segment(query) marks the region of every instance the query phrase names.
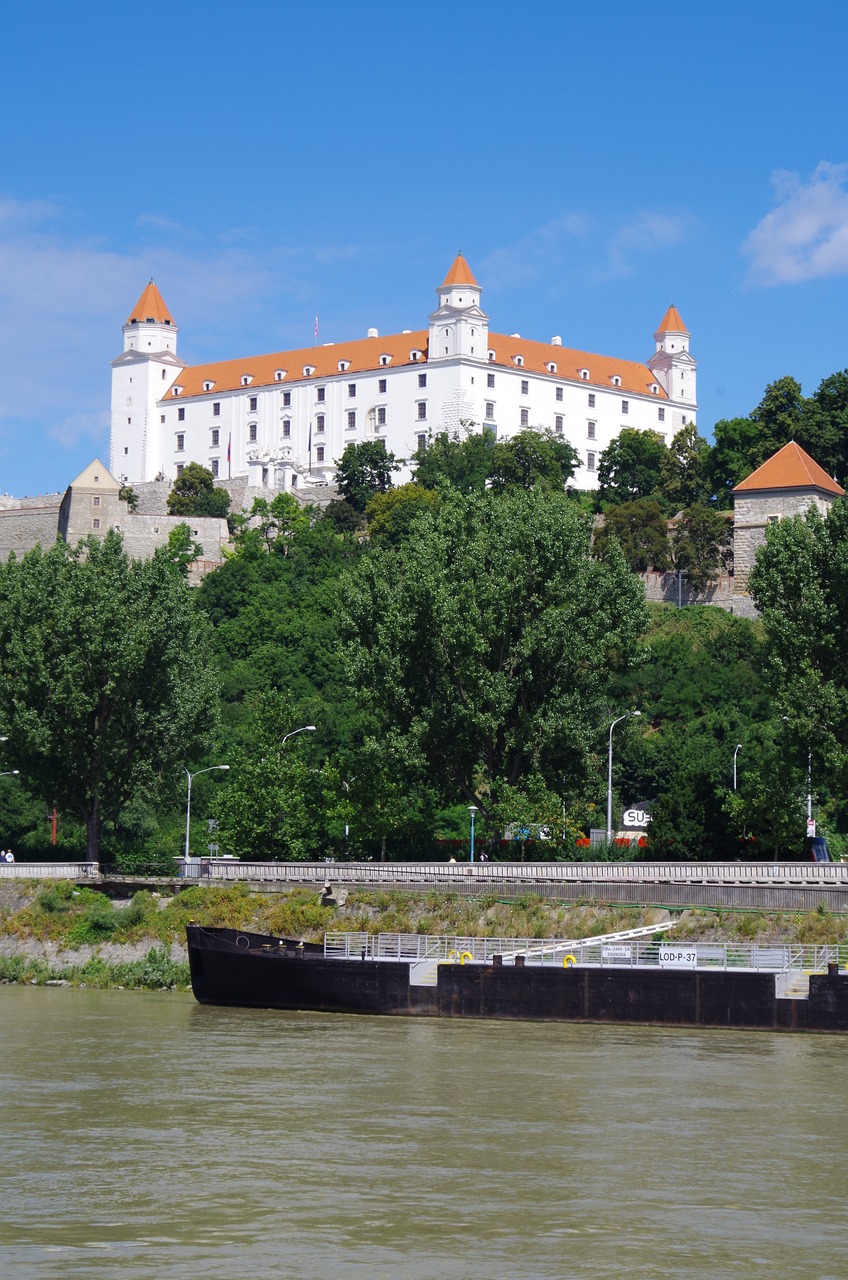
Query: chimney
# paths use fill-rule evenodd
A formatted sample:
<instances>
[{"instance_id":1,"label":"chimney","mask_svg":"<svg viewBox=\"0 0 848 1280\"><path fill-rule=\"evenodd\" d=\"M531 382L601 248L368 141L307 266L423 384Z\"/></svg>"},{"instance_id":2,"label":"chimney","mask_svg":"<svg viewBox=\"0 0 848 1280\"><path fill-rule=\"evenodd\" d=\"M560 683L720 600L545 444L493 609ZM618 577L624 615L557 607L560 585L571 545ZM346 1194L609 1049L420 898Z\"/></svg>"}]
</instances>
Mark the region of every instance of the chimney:
<instances>
[{"instance_id":1,"label":"chimney","mask_svg":"<svg viewBox=\"0 0 848 1280\"><path fill-rule=\"evenodd\" d=\"M375 338L379 337L378 328L369 328L367 332L367 338Z\"/></svg>"},{"instance_id":2,"label":"chimney","mask_svg":"<svg viewBox=\"0 0 848 1280\"><path fill-rule=\"evenodd\" d=\"M554 335L551 340L551 345L561 347L562 345L562 340L560 335Z\"/></svg>"}]
</instances>

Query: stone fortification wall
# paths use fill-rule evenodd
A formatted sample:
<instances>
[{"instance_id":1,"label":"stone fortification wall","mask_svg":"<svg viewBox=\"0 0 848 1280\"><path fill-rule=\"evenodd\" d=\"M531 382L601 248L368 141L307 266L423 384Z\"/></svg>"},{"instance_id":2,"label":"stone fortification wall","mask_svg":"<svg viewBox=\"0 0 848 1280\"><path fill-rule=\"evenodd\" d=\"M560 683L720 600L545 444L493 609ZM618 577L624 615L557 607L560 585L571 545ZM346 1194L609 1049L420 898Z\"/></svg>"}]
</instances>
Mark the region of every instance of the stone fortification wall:
<instances>
[{"instance_id":1,"label":"stone fortification wall","mask_svg":"<svg viewBox=\"0 0 848 1280\"><path fill-rule=\"evenodd\" d=\"M676 572L664 573L653 571L640 574L645 586L646 599L653 603L669 603L683 606L695 604L717 606L736 615L753 619L759 616L752 599L747 595L736 590L734 574L722 575L705 591L697 592L690 587L684 574L680 583L680 592L678 596L678 576Z\"/></svg>"},{"instance_id":2,"label":"stone fortification wall","mask_svg":"<svg viewBox=\"0 0 848 1280\"><path fill-rule=\"evenodd\" d=\"M769 524L778 520L806 514L811 506L816 506L824 516L833 502L824 495L818 496L807 491L801 493L790 490L764 490L736 494L734 501L734 574L736 594L746 594L748 578L758 550L765 543L765 533Z\"/></svg>"},{"instance_id":3,"label":"stone fortification wall","mask_svg":"<svg viewBox=\"0 0 848 1280\"><path fill-rule=\"evenodd\" d=\"M35 500L27 500L26 506L0 510L0 560L6 561L13 550L18 559L39 544L45 549L52 546L57 538L60 501L59 494L40 499L40 504Z\"/></svg>"},{"instance_id":4,"label":"stone fortification wall","mask_svg":"<svg viewBox=\"0 0 848 1280\"><path fill-rule=\"evenodd\" d=\"M223 549L229 543L229 533L226 520L217 518L184 517L165 515L141 515L137 513L127 518L121 530L127 554L136 560L151 557L157 548L167 543L170 532L179 525L188 524L193 537L203 548L203 561L213 566L223 560Z\"/></svg>"},{"instance_id":5,"label":"stone fortification wall","mask_svg":"<svg viewBox=\"0 0 848 1280\"><path fill-rule=\"evenodd\" d=\"M169 480L135 483L131 486L138 500L136 515L164 515L167 511L167 499L171 485Z\"/></svg>"}]
</instances>

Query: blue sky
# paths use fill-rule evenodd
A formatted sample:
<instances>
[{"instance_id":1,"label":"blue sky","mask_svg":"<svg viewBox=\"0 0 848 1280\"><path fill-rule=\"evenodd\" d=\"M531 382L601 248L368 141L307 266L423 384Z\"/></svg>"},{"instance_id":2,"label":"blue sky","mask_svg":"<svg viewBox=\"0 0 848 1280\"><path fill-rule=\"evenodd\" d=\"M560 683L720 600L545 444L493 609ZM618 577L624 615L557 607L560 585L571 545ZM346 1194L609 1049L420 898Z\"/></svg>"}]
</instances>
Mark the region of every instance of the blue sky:
<instances>
[{"instance_id":1,"label":"blue sky","mask_svg":"<svg viewBox=\"0 0 848 1280\"><path fill-rule=\"evenodd\" d=\"M260 0L118 4L30 1L4 16L0 64L0 490L19 495L62 489L95 454L108 459L109 362L121 349L121 324L152 274L180 327L180 355L193 363L309 344L317 313L321 342L424 326L441 279L460 248L475 271L493 329L637 360L651 355L653 331L672 300L690 329L699 371L700 428L753 409L773 379L792 373L810 394L829 373L848 366L848 118L844 56L848 41L848 4L826 0L809 10L786 1L654 7L614 0L601 5L430 0L427 6Z\"/></svg>"}]
</instances>

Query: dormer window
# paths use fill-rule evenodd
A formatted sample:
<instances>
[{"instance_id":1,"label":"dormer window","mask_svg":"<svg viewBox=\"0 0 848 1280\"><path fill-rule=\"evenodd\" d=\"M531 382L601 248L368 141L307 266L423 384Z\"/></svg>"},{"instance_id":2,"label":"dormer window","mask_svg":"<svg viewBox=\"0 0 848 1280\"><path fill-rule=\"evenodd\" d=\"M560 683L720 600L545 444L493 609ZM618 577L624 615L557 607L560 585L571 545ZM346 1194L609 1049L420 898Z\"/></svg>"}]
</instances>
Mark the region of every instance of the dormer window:
<instances>
[{"instance_id":1,"label":"dormer window","mask_svg":"<svg viewBox=\"0 0 848 1280\"><path fill-rule=\"evenodd\" d=\"M518 367L523 367L524 363L524 359L523 355L514 355L513 360L514 364Z\"/></svg>"},{"instance_id":2,"label":"dormer window","mask_svg":"<svg viewBox=\"0 0 848 1280\"><path fill-rule=\"evenodd\" d=\"M241 386L248 386L253 380L253 374L243 374L241 377Z\"/></svg>"},{"instance_id":3,"label":"dormer window","mask_svg":"<svg viewBox=\"0 0 848 1280\"><path fill-rule=\"evenodd\" d=\"M350 366L350 361L346 360L340 360L338 363L337 368L339 372L345 372Z\"/></svg>"},{"instance_id":4,"label":"dormer window","mask_svg":"<svg viewBox=\"0 0 848 1280\"><path fill-rule=\"evenodd\" d=\"M584 368L579 370L579 375L582 380L589 380L590 375L588 369Z\"/></svg>"},{"instance_id":5,"label":"dormer window","mask_svg":"<svg viewBox=\"0 0 848 1280\"><path fill-rule=\"evenodd\" d=\"M557 374L557 364L554 362L548 362L546 367L549 373L553 374Z\"/></svg>"},{"instance_id":6,"label":"dormer window","mask_svg":"<svg viewBox=\"0 0 848 1280\"><path fill-rule=\"evenodd\" d=\"M412 362L416 362L420 360L422 356L422 351L415 349L410 352L410 359Z\"/></svg>"},{"instance_id":7,"label":"dormer window","mask_svg":"<svg viewBox=\"0 0 848 1280\"><path fill-rule=\"evenodd\" d=\"M281 369L277 369L274 373L274 379L277 381L281 381L285 379L287 371Z\"/></svg>"},{"instance_id":8,"label":"dormer window","mask_svg":"<svg viewBox=\"0 0 848 1280\"><path fill-rule=\"evenodd\" d=\"M316 366L307 365L303 367L303 376L306 377L312 376L316 371Z\"/></svg>"},{"instance_id":9,"label":"dormer window","mask_svg":"<svg viewBox=\"0 0 848 1280\"><path fill-rule=\"evenodd\" d=\"M496 352L490 348L487 353L487 357L489 362L494 362L496 358Z\"/></svg>"},{"instance_id":10,"label":"dormer window","mask_svg":"<svg viewBox=\"0 0 848 1280\"><path fill-rule=\"evenodd\" d=\"M379 361L380 365L385 366L389 364L391 360L391 355L387 354L381 354Z\"/></svg>"},{"instance_id":11,"label":"dormer window","mask_svg":"<svg viewBox=\"0 0 848 1280\"><path fill-rule=\"evenodd\" d=\"M612 375L610 379L613 386L620 387L621 385L621 377L618 375Z\"/></svg>"},{"instance_id":12,"label":"dormer window","mask_svg":"<svg viewBox=\"0 0 848 1280\"><path fill-rule=\"evenodd\" d=\"M655 395L659 394L659 388L658 384L654 383L650 385L650 392Z\"/></svg>"},{"instance_id":13,"label":"dormer window","mask_svg":"<svg viewBox=\"0 0 848 1280\"><path fill-rule=\"evenodd\" d=\"M180 395L183 389L181 386L175 385L177 386L172 387L171 392L172 396L176 396Z\"/></svg>"},{"instance_id":14,"label":"dormer window","mask_svg":"<svg viewBox=\"0 0 848 1280\"><path fill-rule=\"evenodd\" d=\"M203 388L204 392L209 392L214 388L215 384L213 381L205 381L203 384Z\"/></svg>"}]
</instances>

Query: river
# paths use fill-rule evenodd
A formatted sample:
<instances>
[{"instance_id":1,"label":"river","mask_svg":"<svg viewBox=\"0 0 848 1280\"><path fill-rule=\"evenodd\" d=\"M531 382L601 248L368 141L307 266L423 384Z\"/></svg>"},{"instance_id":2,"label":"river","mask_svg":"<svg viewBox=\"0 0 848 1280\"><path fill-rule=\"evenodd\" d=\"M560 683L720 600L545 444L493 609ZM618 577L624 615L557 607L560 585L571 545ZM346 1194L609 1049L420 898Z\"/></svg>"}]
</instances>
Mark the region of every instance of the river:
<instances>
[{"instance_id":1,"label":"river","mask_svg":"<svg viewBox=\"0 0 848 1280\"><path fill-rule=\"evenodd\" d=\"M5 986L0 991L0 1275L11 1279L221 1280L232 1277L339 1280L605 1280L609 1278L844 1280L848 1272L845 1195L848 1185L848 1114L843 1075L845 1038L643 1028L415 1020L201 1008L189 996Z\"/></svg>"}]
</instances>

